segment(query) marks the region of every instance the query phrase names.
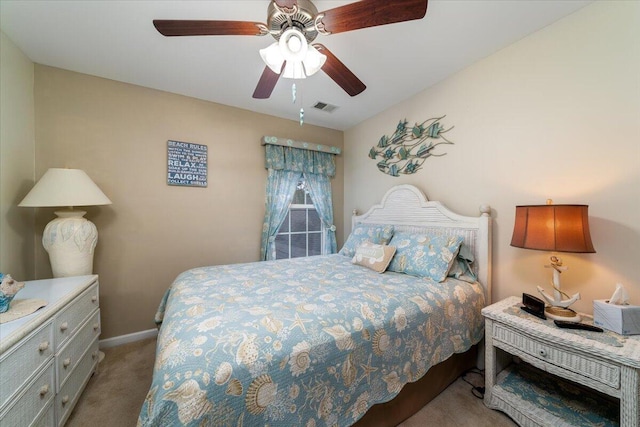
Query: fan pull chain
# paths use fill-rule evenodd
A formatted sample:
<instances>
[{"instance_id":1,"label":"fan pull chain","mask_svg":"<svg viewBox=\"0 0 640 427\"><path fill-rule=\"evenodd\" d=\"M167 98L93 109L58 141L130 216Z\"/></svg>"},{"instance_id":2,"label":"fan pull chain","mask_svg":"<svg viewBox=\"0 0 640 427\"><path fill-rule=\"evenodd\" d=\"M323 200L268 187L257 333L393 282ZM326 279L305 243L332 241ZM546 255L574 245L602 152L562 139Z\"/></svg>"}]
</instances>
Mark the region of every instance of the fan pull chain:
<instances>
[{"instance_id":1,"label":"fan pull chain","mask_svg":"<svg viewBox=\"0 0 640 427\"><path fill-rule=\"evenodd\" d=\"M297 88L295 82L292 85L292 102L295 104L297 100ZM299 121L301 127L304 123L304 109L305 108L301 107L299 113ZM301 98L301 102L302 104L302 100Z\"/></svg>"}]
</instances>

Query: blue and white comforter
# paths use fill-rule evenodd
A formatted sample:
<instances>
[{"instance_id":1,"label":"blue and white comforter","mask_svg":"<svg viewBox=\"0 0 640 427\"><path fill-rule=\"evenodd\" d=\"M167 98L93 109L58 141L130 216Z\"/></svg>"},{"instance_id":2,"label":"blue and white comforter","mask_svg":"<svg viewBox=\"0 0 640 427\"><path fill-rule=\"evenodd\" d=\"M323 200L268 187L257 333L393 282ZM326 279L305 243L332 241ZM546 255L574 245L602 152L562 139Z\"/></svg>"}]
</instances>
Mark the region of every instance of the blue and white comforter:
<instances>
[{"instance_id":1,"label":"blue and white comforter","mask_svg":"<svg viewBox=\"0 0 640 427\"><path fill-rule=\"evenodd\" d=\"M381 274L353 264L341 254L287 260L198 268L181 273L166 293L155 319L163 322L159 333L153 381L138 420L138 426L345 426L353 424L374 404L391 400L407 382L417 381L432 366L457 353L466 351L483 337L483 321L480 311L484 304L483 290L480 285L452 279L440 283L392 272Z\"/></svg>"}]
</instances>

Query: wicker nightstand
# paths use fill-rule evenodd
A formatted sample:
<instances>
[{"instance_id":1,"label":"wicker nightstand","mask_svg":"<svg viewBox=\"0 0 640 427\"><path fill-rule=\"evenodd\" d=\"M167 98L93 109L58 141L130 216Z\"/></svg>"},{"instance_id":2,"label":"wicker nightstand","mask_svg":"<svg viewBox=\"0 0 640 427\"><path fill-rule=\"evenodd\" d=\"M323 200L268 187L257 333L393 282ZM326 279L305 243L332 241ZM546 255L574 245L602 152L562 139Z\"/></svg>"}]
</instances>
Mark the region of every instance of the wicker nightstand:
<instances>
[{"instance_id":1,"label":"wicker nightstand","mask_svg":"<svg viewBox=\"0 0 640 427\"><path fill-rule=\"evenodd\" d=\"M483 309L482 312L486 319L486 389L484 401L487 406L505 412L521 426L572 426L607 425L627 427L638 427L640 423L640 336L625 337L608 331L602 333L561 329L555 326L552 321L539 319L519 309L520 297L511 297Z\"/></svg>"}]
</instances>

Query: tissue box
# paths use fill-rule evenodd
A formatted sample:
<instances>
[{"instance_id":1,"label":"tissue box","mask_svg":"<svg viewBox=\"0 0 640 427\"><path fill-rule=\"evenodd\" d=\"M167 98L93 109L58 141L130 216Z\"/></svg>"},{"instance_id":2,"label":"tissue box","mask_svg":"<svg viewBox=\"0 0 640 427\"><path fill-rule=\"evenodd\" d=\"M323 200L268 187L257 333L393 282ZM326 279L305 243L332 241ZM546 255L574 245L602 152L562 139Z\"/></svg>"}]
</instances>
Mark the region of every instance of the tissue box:
<instances>
[{"instance_id":1,"label":"tissue box","mask_svg":"<svg viewBox=\"0 0 640 427\"><path fill-rule=\"evenodd\" d=\"M594 300L593 316L595 325L615 332L624 335L633 335L640 334L640 306L626 305L620 305L610 304L605 300Z\"/></svg>"}]
</instances>

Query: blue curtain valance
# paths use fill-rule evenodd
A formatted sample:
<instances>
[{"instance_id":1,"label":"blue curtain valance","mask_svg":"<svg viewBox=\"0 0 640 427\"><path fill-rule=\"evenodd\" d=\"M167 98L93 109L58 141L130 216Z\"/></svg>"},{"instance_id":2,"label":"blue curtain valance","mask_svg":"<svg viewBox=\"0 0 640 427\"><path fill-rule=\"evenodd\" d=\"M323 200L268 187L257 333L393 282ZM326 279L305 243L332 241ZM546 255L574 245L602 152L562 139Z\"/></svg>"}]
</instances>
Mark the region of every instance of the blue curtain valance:
<instances>
[{"instance_id":1,"label":"blue curtain valance","mask_svg":"<svg viewBox=\"0 0 640 427\"><path fill-rule=\"evenodd\" d=\"M335 167L334 154L323 152L285 146L266 144L265 166L267 169L282 170L304 173L310 173L334 177L336 172Z\"/></svg>"}]
</instances>

